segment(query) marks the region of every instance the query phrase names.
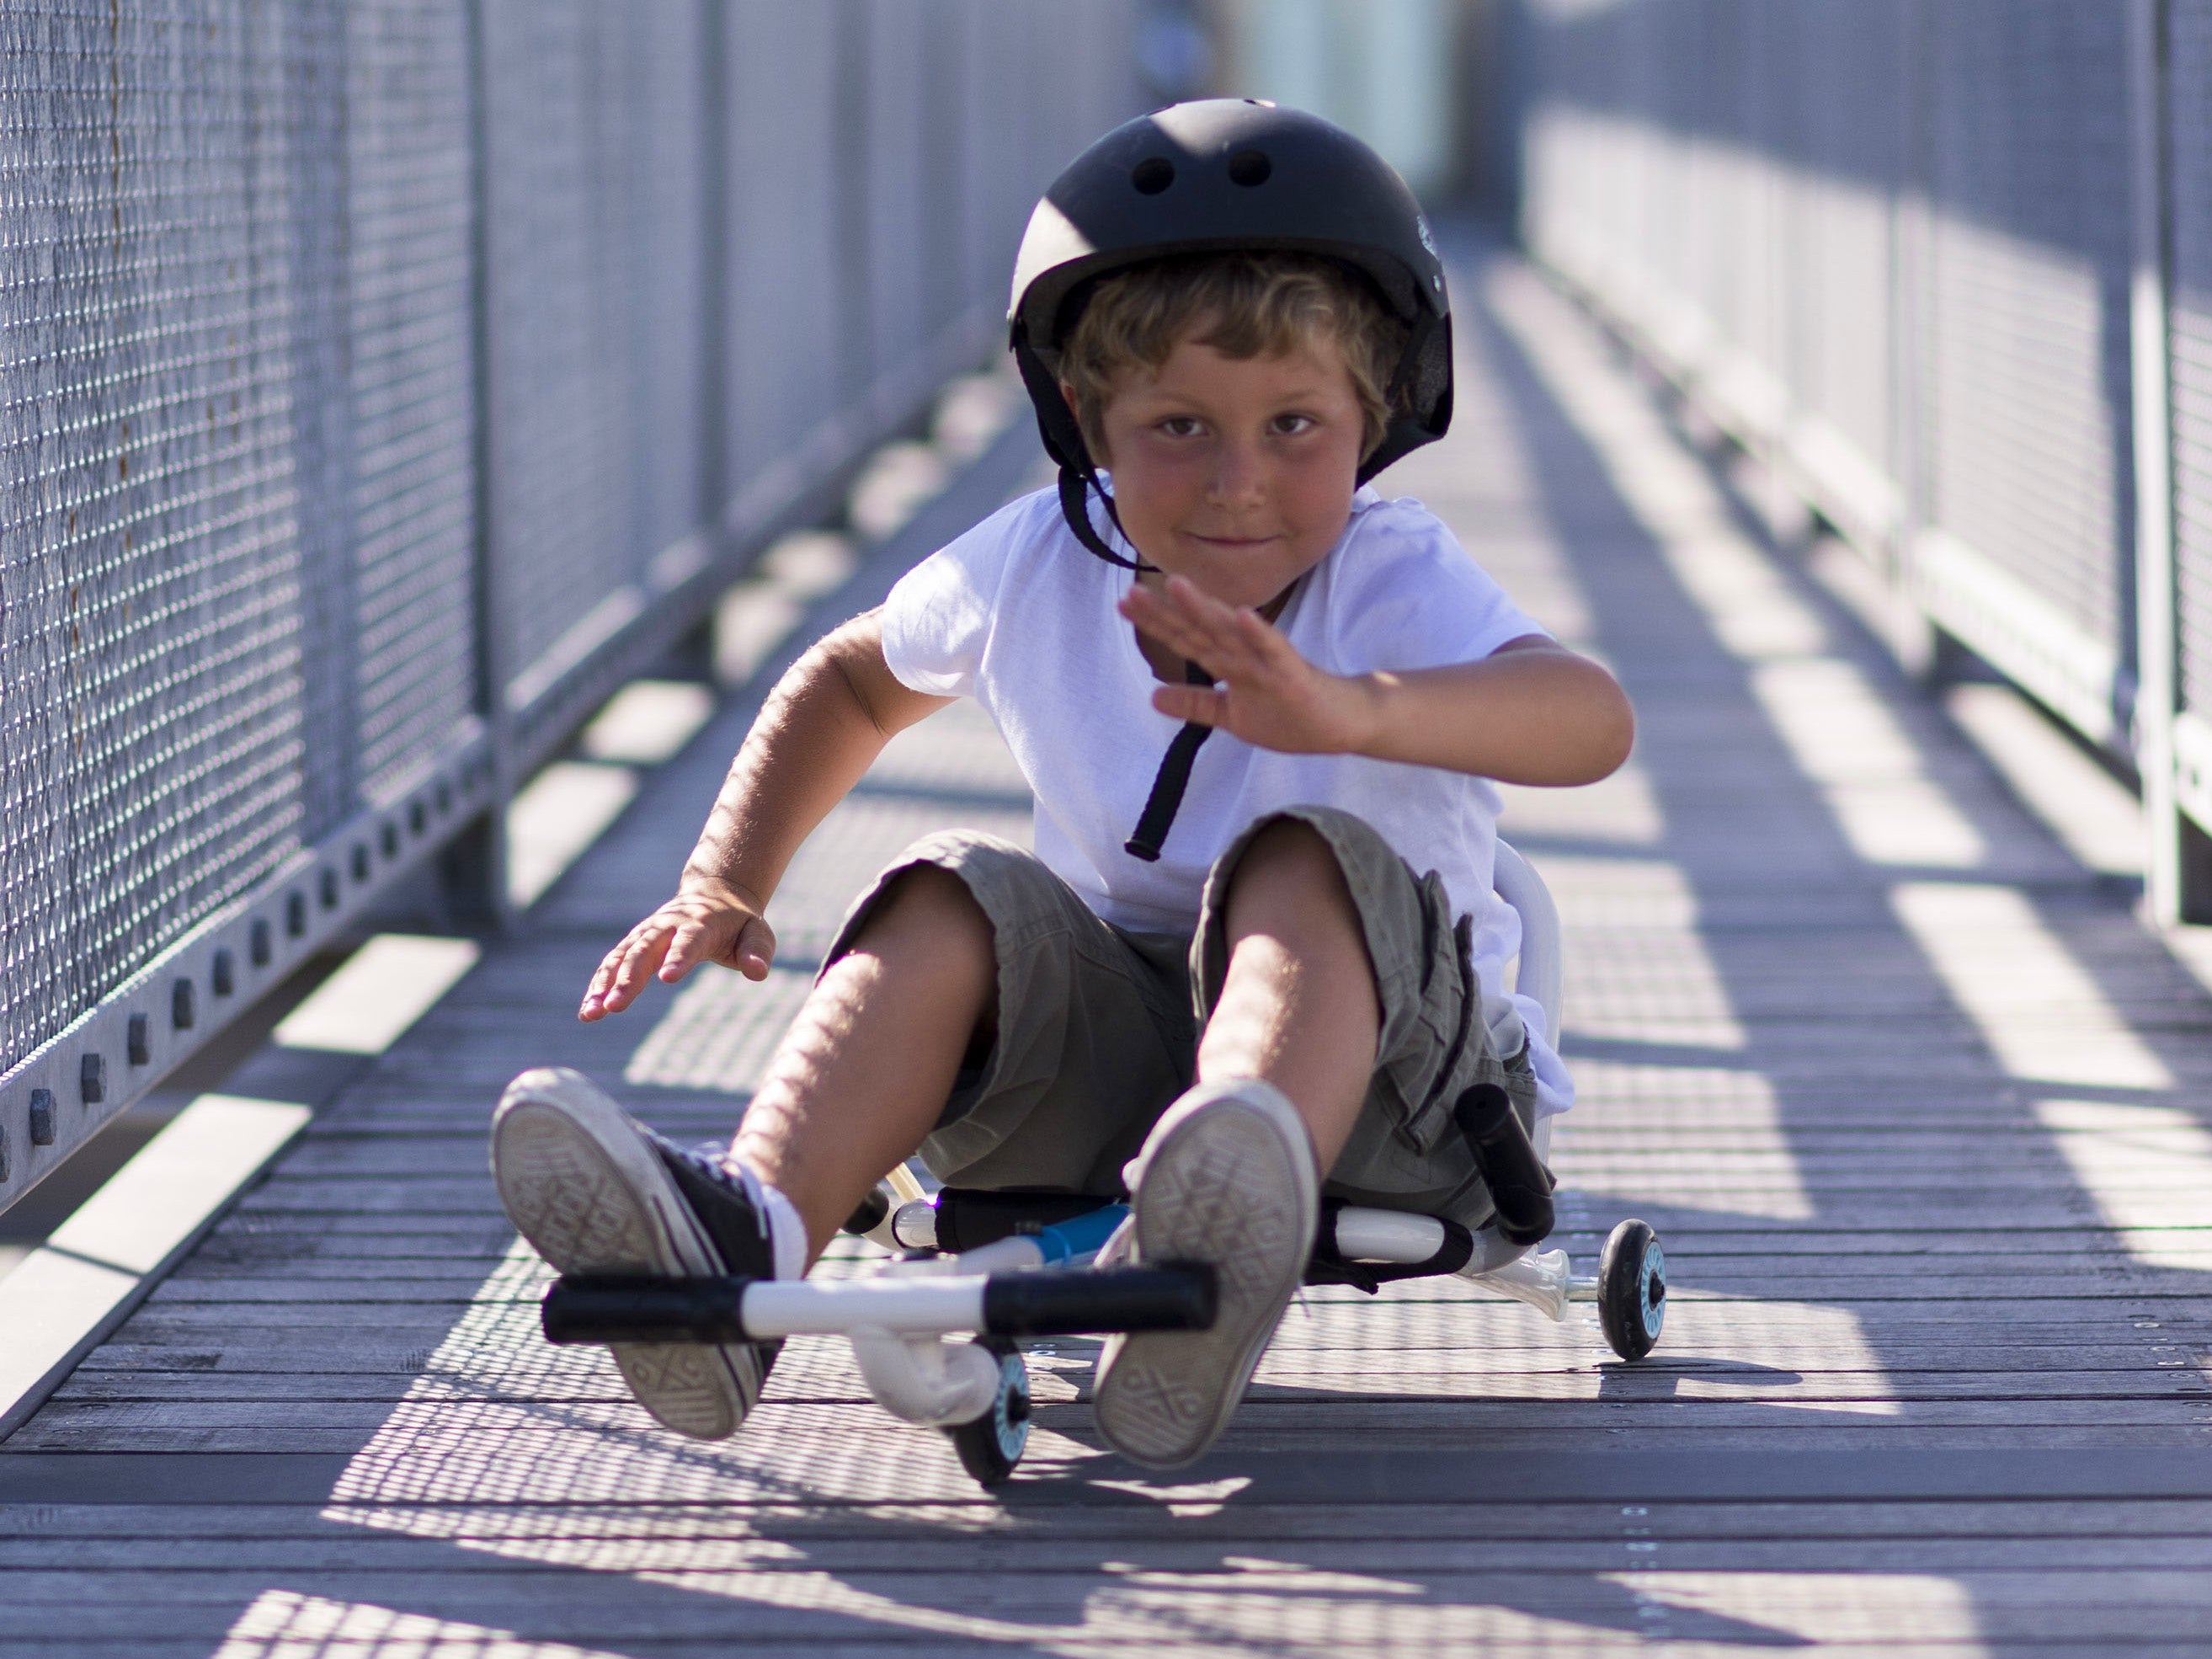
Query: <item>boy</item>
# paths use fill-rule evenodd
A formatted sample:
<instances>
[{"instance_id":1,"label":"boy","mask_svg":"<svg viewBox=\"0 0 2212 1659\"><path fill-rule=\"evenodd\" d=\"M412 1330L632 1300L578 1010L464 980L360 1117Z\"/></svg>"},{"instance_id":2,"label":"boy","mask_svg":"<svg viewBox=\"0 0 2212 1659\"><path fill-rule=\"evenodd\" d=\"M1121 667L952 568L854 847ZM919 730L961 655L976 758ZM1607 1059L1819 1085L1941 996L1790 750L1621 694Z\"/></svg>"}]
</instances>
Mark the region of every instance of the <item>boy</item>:
<instances>
[{"instance_id":1,"label":"boy","mask_svg":"<svg viewBox=\"0 0 2212 1659\"><path fill-rule=\"evenodd\" d=\"M495 1118L493 1166L509 1215L564 1272L800 1274L886 1170L916 1151L948 1184L1131 1196L1117 1256L1215 1263L1222 1309L1214 1329L1109 1340L1095 1387L1101 1433L1127 1455L1160 1468L1192 1462L1223 1430L1303 1273L1321 1193L1481 1224L1492 1206L1450 1113L1468 1088L1503 1087L1524 1121L1566 1103L1567 1083L1528 1006L1496 994L1519 923L1491 890L1497 780L1556 786L1595 781L1626 757L1632 716L1616 684L1524 617L1417 502L1382 501L1364 480L1449 421L1449 337L1442 272L1416 204L1378 157L1327 123L1258 104L1223 100L1176 107L1117 130L1076 161L1036 211L1016 272L1013 342L1062 483L1011 505L908 574L882 607L832 632L782 679L744 744L674 897L608 953L580 1010L597 1020L708 961L764 978L775 946L764 911L790 857L895 732L963 695L984 702L1034 789L1036 853L974 832L934 835L908 849L855 904L725 1156L682 1152L642 1129L574 1073L525 1073ZM735 1431L772 1355L743 1345L616 1347L632 1390L660 1422L702 1437Z\"/></svg>"}]
</instances>

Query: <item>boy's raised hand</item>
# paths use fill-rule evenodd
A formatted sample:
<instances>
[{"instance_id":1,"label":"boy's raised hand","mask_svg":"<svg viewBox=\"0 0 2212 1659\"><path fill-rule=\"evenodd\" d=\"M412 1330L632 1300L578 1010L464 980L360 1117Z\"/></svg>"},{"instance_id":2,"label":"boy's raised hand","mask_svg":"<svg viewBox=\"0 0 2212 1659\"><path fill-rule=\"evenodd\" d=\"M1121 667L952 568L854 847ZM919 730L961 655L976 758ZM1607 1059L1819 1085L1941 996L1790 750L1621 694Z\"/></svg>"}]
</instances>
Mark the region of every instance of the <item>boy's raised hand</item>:
<instances>
[{"instance_id":1,"label":"boy's raised hand","mask_svg":"<svg viewBox=\"0 0 2212 1659\"><path fill-rule=\"evenodd\" d=\"M1298 753L1348 752L1360 747L1370 719L1369 692L1360 682L1328 673L1309 663L1274 626L1250 608L1233 607L1209 596L1186 578L1172 575L1162 589L1135 584L1121 604L1121 613L1139 629L1212 673L1219 684L1213 687L1164 684L1152 692L1153 706L1164 714L1220 728L1260 747Z\"/></svg>"},{"instance_id":2,"label":"boy's raised hand","mask_svg":"<svg viewBox=\"0 0 2212 1659\"><path fill-rule=\"evenodd\" d=\"M589 1023L629 1006L654 976L667 983L677 983L693 968L708 961L732 968L756 981L766 979L776 945L774 933L756 903L730 884L708 878L687 877L679 893L634 927L599 964L580 1007L579 1018Z\"/></svg>"}]
</instances>

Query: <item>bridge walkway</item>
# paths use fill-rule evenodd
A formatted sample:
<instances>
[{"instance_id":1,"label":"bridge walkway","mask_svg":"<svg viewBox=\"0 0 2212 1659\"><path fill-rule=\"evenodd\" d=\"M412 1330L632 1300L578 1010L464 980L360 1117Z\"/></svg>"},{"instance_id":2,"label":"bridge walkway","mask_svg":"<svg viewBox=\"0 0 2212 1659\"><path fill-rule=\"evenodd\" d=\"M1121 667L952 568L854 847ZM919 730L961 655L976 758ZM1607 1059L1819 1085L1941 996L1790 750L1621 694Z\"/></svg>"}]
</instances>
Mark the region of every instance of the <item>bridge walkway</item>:
<instances>
[{"instance_id":1,"label":"bridge walkway","mask_svg":"<svg viewBox=\"0 0 2212 1659\"><path fill-rule=\"evenodd\" d=\"M1570 794L1514 790L1504 829L1551 880L1568 920L1567 1047L1583 1095L1557 1140L1565 1239L1583 1259L1628 1213L1661 1230L1674 1275L1665 1342L1644 1364L1616 1363L1581 1310L1562 1326L1449 1281L1303 1295L1218 1452L1185 1474L1152 1476L1102 1451L1085 1402L1092 1345L1070 1340L1038 1356L1039 1429L1020 1479L997 1496L971 1486L942 1442L878 1412L836 1345L793 1341L742 1436L703 1446L654 1430L599 1352L550 1350L535 1332L544 1271L501 1218L483 1167L485 1115L506 1078L534 1061L580 1066L678 1135L724 1135L846 901L866 874L916 835L955 823L1026 835L1023 786L985 722L958 708L903 737L804 854L776 907L783 956L763 987L718 973L598 1027L571 1018L585 975L610 940L665 894L751 709L737 698L471 975L316 1119L299 1146L0 1453L0 1631L52 1656L684 1653L1364 1653L1681 1651L2184 1653L2212 1622L2212 1006L2193 971L2132 917L2128 884L2079 864L1936 707L1910 692L1829 590L1771 550L1583 320L1502 255L1463 273L1462 410L1450 439L1396 471L1549 625L1617 668L1642 714L1637 759L1607 784ZM838 601L864 605L896 574L880 559Z\"/></svg>"}]
</instances>

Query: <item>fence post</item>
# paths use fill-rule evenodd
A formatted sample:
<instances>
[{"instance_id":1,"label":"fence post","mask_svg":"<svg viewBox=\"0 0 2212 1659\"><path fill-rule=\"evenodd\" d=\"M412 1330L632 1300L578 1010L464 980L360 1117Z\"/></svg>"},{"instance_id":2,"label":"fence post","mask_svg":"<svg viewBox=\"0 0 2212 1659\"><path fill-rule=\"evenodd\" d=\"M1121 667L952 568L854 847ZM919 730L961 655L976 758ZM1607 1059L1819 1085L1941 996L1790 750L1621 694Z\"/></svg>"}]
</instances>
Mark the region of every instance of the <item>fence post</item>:
<instances>
[{"instance_id":1,"label":"fence post","mask_svg":"<svg viewBox=\"0 0 2212 1659\"><path fill-rule=\"evenodd\" d=\"M729 551L726 513L732 489L729 463L731 380L731 237L727 194L731 186L728 76L729 35L722 4L706 5L702 13L700 127L695 137L702 157L700 187L702 335L699 416L702 435L699 496L694 508L694 521L707 541L708 560L719 568ZM714 614L712 608L672 644L667 654L667 672L707 682L714 680Z\"/></svg>"},{"instance_id":2,"label":"fence post","mask_svg":"<svg viewBox=\"0 0 2212 1659\"><path fill-rule=\"evenodd\" d=\"M1959 647L1927 616L1919 601L1917 571L1931 491L1930 432L1926 394L1934 324L1929 299L1934 241L1934 151L1932 70L1928 61L1934 27L1928 0L1916 0L1904 12L1905 42L1899 54L1899 100L1905 131L1892 200L1891 289L1893 321L1890 461L1902 505L1887 572L1891 599L1889 646L1906 674L1925 687L1938 687L1956 675Z\"/></svg>"},{"instance_id":3,"label":"fence post","mask_svg":"<svg viewBox=\"0 0 2212 1659\"><path fill-rule=\"evenodd\" d=\"M489 95L484 0L470 0L467 7L471 225L471 277L474 551L473 603L477 705L483 725L487 804L481 816L457 833L440 857L439 885L453 925L475 931L504 933L515 920L507 890L506 811L515 788L514 722L505 694L511 667L504 661L491 517L495 495L490 475L495 453L489 436L493 418L490 331L495 326L489 274Z\"/></svg>"},{"instance_id":4,"label":"fence post","mask_svg":"<svg viewBox=\"0 0 2212 1659\"><path fill-rule=\"evenodd\" d=\"M302 676L302 793L307 813L305 839L319 842L362 807L361 629L353 485L356 456L350 377L349 171L347 166L348 27L342 3L318 0L277 9L286 61L336 65L329 85L297 84L296 149L287 158L285 175L289 263L288 352L293 397L291 446L301 560L300 604L305 672Z\"/></svg>"},{"instance_id":5,"label":"fence post","mask_svg":"<svg viewBox=\"0 0 2212 1659\"><path fill-rule=\"evenodd\" d=\"M2146 827L2146 896L2150 915L2160 924L2212 921L2212 842L2181 811L2177 799L2173 720L2179 704L2173 538L2167 296L2168 256L2165 0L2129 0L2129 190L2133 233L2130 324L2135 475L2138 683L2135 737Z\"/></svg>"}]
</instances>

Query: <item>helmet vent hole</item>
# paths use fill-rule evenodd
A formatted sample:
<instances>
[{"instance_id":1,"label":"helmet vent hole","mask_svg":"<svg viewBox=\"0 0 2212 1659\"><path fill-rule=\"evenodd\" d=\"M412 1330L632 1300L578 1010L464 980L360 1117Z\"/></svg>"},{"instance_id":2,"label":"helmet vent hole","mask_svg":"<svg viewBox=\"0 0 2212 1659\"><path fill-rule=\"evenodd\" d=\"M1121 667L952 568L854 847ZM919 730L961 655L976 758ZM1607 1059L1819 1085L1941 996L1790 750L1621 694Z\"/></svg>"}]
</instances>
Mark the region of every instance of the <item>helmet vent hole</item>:
<instances>
[{"instance_id":1,"label":"helmet vent hole","mask_svg":"<svg viewBox=\"0 0 2212 1659\"><path fill-rule=\"evenodd\" d=\"M1164 158L1154 157L1140 162L1132 173L1132 183L1138 192L1147 195L1157 195L1167 190L1175 179L1176 171L1172 163Z\"/></svg>"},{"instance_id":2,"label":"helmet vent hole","mask_svg":"<svg viewBox=\"0 0 2212 1659\"><path fill-rule=\"evenodd\" d=\"M1272 174L1272 161L1265 152L1255 149L1240 151L1230 158L1227 170L1231 181L1241 186L1252 187L1264 184Z\"/></svg>"}]
</instances>

